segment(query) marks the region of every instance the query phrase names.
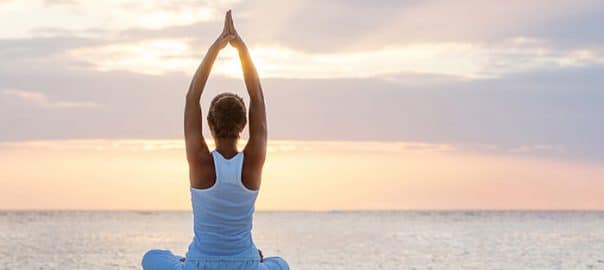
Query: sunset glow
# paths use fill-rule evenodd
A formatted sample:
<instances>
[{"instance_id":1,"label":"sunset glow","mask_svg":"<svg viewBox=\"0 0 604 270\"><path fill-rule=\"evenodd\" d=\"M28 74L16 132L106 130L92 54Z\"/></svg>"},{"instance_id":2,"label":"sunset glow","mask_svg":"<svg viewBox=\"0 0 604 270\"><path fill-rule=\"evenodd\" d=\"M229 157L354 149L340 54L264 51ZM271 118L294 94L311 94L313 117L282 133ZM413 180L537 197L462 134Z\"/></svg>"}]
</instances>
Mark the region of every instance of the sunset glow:
<instances>
[{"instance_id":1,"label":"sunset glow","mask_svg":"<svg viewBox=\"0 0 604 270\"><path fill-rule=\"evenodd\" d=\"M225 10L232 10L237 31L246 43L260 76L268 117L269 151L258 208L264 210L453 209L604 209L604 93L603 5L601 1L463 1L331 1L277 0L163 1L112 0L108 1L0 0L0 15L4 23L0 30L0 177L0 209L188 209L188 171L183 149L183 106L193 74L222 29ZM237 93L250 105L237 50L228 45L218 56L201 98L202 120L206 118L211 98L223 91ZM211 143L211 136L204 120L205 139ZM246 128L241 138L249 137Z\"/></svg>"},{"instance_id":2,"label":"sunset glow","mask_svg":"<svg viewBox=\"0 0 604 270\"><path fill-rule=\"evenodd\" d=\"M307 53L284 47L254 47L251 52L258 63L258 72L265 78L351 78L385 77L402 72L435 74L453 76L467 79L497 77L510 72L527 71L552 66L582 66L594 63L604 63L604 57L597 52L589 49L562 51L540 46L545 44L525 43L522 38L517 38L504 45L494 46L464 43L412 44L404 47L382 48L376 50L347 53L333 53L325 54ZM68 56L75 60L87 62L101 71L127 71L155 75L159 75L171 72L179 72L188 73L199 64L200 49L192 47L186 39L176 40L166 39L123 44L113 44L99 47L83 48L68 52ZM236 52L232 47L228 47L221 55L215 67L216 74L232 78L242 76ZM517 57L523 61L518 65L510 66Z\"/></svg>"},{"instance_id":3,"label":"sunset glow","mask_svg":"<svg viewBox=\"0 0 604 270\"><path fill-rule=\"evenodd\" d=\"M264 172L262 193L257 206L259 210L331 210L436 209L598 209L604 201L597 193L604 188L604 183L600 181L604 171L601 166L541 158L534 158L516 154L512 150L493 152L480 147L463 149L458 146L401 142L327 142L273 141L269 148L269 158ZM182 140L76 140L63 142L43 141L20 143L4 143L0 145L0 185L11 191L0 198L0 205L7 209L111 209L186 210L189 206L187 164L183 162L184 152Z\"/></svg>"}]
</instances>

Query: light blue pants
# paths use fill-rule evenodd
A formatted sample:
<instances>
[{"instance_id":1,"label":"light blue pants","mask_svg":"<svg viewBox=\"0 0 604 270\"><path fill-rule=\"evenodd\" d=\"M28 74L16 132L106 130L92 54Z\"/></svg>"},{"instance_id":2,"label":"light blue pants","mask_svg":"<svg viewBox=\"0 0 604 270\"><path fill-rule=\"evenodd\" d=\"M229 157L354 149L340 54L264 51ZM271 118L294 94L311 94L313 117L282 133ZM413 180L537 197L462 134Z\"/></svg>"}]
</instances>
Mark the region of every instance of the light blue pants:
<instances>
[{"instance_id":1,"label":"light blue pants","mask_svg":"<svg viewBox=\"0 0 604 270\"><path fill-rule=\"evenodd\" d=\"M143 255L142 264L143 270L289 270L289 266L285 260L279 257L265 257L261 263L257 257L214 257L192 258L186 258L175 255L170 250L150 250Z\"/></svg>"}]
</instances>

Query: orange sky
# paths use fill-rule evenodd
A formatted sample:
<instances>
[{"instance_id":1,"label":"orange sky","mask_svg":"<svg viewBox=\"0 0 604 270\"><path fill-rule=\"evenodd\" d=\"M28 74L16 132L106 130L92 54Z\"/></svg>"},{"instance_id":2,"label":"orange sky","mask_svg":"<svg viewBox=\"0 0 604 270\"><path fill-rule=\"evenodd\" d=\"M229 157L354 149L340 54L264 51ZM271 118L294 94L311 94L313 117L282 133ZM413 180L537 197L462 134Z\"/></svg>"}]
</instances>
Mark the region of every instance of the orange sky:
<instances>
[{"instance_id":1,"label":"orange sky","mask_svg":"<svg viewBox=\"0 0 604 270\"><path fill-rule=\"evenodd\" d=\"M604 168L596 164L528 157L524 155L483 153L461 150L454 146L416 143L272 141L264 175L262 190L257 206L258 210L345 210L368 209L604 209ZM142 141L94 140L3 143L0 149L0 209L178 209L185 210L189 208L187 171L181 140Z\"/></svg>"}]
</instances>

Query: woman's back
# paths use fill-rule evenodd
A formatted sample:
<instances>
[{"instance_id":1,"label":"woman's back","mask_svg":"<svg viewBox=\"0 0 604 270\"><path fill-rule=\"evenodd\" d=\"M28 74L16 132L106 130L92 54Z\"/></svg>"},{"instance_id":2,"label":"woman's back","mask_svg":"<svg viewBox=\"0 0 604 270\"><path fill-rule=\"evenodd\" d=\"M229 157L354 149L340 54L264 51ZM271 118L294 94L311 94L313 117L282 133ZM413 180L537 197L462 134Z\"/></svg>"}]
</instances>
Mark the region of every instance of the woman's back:
<instances>
[{"instance_id":1,"label":"woman's back","mask_svg":"<svg viewBox=\"0 0 604 270\"><path fill-rule=\"evenodd\" d=\"M254 206L258 192L247 188L243 185L241 177L244 158L244 153L240 152L230 159L226 159L218 151L212 151L212 155L217 179L211 187L204 189L191 188L191 197L194 219L194 239L189 248L187 257L208 256L229 256L239 254L253 247L253 243L251 233L253 221Z\"/></svg>"}]
</instances>

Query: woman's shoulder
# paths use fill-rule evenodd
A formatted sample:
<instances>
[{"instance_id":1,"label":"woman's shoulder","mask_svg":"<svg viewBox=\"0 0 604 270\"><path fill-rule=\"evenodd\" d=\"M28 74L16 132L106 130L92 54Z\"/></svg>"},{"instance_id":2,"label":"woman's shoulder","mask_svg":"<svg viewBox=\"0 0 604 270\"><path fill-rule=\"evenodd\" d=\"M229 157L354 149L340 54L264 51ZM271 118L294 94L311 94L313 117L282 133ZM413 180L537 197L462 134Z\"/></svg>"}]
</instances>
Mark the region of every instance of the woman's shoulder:
<instances>
[{"instance_id":1,"label":"woman's shoulder","mask_svg":"<svg viewBox=\"0 0 604 270\"><path fill-rule=\"evenodd\" d=\"M215 164L213 156L213 153L209 153L209 155L202 157L200 157L198 161L193 163L189 162L189 168L190 184L191 188L200 189L205 189L209 188L214 185L216 181Z\"/></svg>"}]
</instances>

